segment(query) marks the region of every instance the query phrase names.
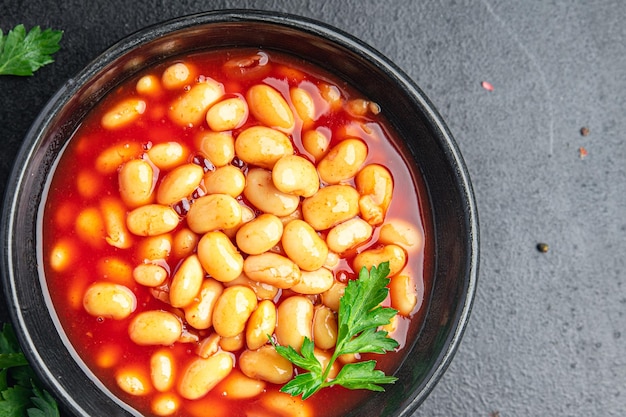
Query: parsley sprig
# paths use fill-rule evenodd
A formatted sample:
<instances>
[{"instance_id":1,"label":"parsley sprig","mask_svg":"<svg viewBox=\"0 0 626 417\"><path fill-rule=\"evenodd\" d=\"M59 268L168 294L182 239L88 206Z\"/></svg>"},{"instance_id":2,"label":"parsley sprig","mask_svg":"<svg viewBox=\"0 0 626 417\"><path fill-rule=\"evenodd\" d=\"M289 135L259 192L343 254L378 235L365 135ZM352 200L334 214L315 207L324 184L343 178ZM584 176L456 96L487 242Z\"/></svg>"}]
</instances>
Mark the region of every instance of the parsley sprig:
<instances>
[{"instance_id":1,"label":"parsley sprig","mask_svg":"<svg viewBox=\"0 0 626 417\"><path fill-rule=\"evenodd\" d=\"M365 267L360 271L358 279L349 282L341 299L338 314L338 335L335 350L325 369L314 354L314 342L305 336L300 353L290 346L281 346L272 341L277 352L297 366L309 372L299 374L281 388L281 391L295 396L302 395L302 399L308 398L323 388L335 385L340 385L349 389L366 389L374 391L385 391L380 385L396 382L397 378L385 375L382 371L375 369L376 361L372 360L345 364L335 378L329 380L329 374L332 366L339 356L346 354L375 353L381 354L394 349L398 346L398 342L389 336L386 331L379 330L380 326L387 325L398 312L394 309L380 306L388 295L389 265L386 261L368 271Z\"/></svg>"},{"instance_id":2,"label":"parsley sprig","mask_svg":"<svg viewBox=\"0 0 626 417\"><path fill-rule=\"evenodd\" d=\"M20 349L17 339L11 326L5 323L0 334L0 417L59 417L60 415L56 401L47 391L42 388L26 358Z\"/></svg>"},{"instance_id":3,"label":"parsley sprig","mask_svg":"<svg viewBox=\"0 0 626 417\"><path fill-rule=\"evenodd\" d=\"M35 26L27 33L23 24L19 24L7 33L6 37L0 28L0 75L7 75L30 76L41 67L53 62L52 55L58 51L60 47L59 43L61 39L63 32L58 30L46 29L42 31L39 26Z\"/></svg>"}]
</instances>

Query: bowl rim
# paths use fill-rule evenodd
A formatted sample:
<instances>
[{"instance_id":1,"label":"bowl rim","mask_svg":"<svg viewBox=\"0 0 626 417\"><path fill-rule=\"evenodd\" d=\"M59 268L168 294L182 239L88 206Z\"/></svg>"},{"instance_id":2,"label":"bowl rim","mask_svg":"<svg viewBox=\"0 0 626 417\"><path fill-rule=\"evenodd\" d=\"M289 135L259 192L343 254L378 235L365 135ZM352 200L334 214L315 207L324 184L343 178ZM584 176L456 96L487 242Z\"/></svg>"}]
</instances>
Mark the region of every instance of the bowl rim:
<instances>
[{"instance_id":1,"label":"bowl rim","mask_svg":"<svg viewBox=\"0 0 626 417\"><path fill-rule=\"evenodd\" d=\"M48 101L31 124L16 158L6 185L0 229L2 241L5 245L5 252L0 259L3 287L11 320L25 355L37 373L45 380L56 396L76 409L81 411L81 406L74 401L71 394L55 384L55 377L43 363L37 347L28 331L28 326L20 308L15 289L15 277L13 272L12 241L16 235L14 214L17 207L19 191L27 174L26 169L37 145L42 142L48 133L46 127L55 120L59 112L79 90L83 84L99 73L105 67L131 51L161 36L200 25L234 22L248 22L279 25L320 36L349 49L378 66L410 95L417 102L429 124L434 126L446 157L456 168L455 176L466 204L465 210L469 242L467 242L469 249L463 295L457 315L452 321L454 325L434 366L424 378L426 382L422 389L413 396L398 416L409 416L428 396L443 376L458 349L469 320L477 288L479 261L479 229L477 208L469 173L459 149L447 126L431 101L410 77L394 63L373 47L352 35L327 23L299 15L265 10L241 9L225 9L185 15L154 24L134 32L117 41L94 58L74 77L68 79Z\"/></svg>"}]
</instances>

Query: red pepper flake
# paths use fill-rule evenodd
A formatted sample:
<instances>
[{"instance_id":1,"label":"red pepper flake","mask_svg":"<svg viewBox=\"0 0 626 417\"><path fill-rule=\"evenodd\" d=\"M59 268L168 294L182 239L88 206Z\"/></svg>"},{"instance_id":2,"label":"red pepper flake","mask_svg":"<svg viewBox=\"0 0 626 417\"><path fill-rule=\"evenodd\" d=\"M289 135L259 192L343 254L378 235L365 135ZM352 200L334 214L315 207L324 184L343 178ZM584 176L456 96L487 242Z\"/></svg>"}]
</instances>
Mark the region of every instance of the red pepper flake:
<instances>
[{"instance_id":1,"label":"red pepper flake","mask_svg":"<svg viewBox=\"0 0 626 417\"><path fill-rule=\"evenodd\" d=\"M493 85L487 81L483 81L482 80L481 85L485 90L489 91L493 91L494 89Z\"/></svg>"},{"instance_id":2,"label":"red pepper flake","mask_svg":"<svg viewBox=\"0 0 626 417\"><path fill-rule=\"evenodd\" d=\"M579 150L579 155L580 159L584 159L588 154L588 152L585 147L580 147Z\"/></svg>"}]
</instances>

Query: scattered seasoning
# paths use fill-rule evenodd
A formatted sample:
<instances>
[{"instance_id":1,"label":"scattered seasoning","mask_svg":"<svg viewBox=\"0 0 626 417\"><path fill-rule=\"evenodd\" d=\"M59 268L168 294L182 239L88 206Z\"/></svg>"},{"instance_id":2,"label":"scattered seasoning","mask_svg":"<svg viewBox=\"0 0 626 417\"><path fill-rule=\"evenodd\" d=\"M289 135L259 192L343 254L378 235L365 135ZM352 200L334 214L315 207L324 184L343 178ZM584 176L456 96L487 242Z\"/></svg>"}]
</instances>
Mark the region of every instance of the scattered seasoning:
<instances>
[{"instance_id":1,"label":"scattered seasoning","mask_svg":"<svg viewBox=\"0 0 626 417\"><path fill-rule=\"evenodd\" d=\"M494 411L490 413L490 417L500 417L500 412L498 411Z\"/></svg>"},{"instance_id":2,"label":"scattered seasoning","mask_svg":"<svg viewBox=\"0 0 626 417\"><path fill-rule=\"evenodd\" d=\"M493 85L490 83L486 81L482 81L481 84L481 85L485 90L489 91L493 91L494 89Z\"/></svg>"},{"instance_id":3,"label":"scattered seasoning","mask_svg":"<svg viewBox=\"0 0 626 417\"><path fill-rule=\"evenodd\" d=\"M586 127L582 127L580 130L580 134L583 136L588 136L590 132L588 128Z\"/></svg>"},{"instance_id":4,"label":"scattered seasoning","mask_svg":"<svg viewBox=\"0 0 626 417\"><path fill-rule=\"evenodd\" d=\"M585 147L580 147L579 150L579 157L580 159L584 159L588 154L588 152Z\"/></svg>"},{"instance_id":5,"label":"scattered seasoning","mask_svg":"<svg viewBox=\"0 0 626 417\"><path fill-rule=\"evenodd\" d=\"M542 253L547 253L549 250L549 245L546 243L538 243L537 246L536 245L538 251Z\"/></svg>"}]
</instances>

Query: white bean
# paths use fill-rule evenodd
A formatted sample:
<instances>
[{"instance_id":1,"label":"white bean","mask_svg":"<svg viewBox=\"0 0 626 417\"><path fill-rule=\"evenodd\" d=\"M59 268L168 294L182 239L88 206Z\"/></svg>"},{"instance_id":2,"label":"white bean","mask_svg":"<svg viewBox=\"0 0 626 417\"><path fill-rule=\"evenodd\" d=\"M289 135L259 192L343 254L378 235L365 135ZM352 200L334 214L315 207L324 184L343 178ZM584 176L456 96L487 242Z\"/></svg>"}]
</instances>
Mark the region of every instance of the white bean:
<instances>
[{"instance_id":1,"label":"white bean","mask_svg":"<svg viewBox=\"0 0 626 417\"><path fill-rule=\"evenodd\" d=\"M250 316L257 306L257 299L255 294L248 286L233 286L225 289L218 298L213 313L213 328L221 337L231 337L236 336L242 333Z\"/></svg>"},{"instance_id":2,"label":"white bean","mask_svg":"<svg viewBox=\"0 0 626 417\"><path fill-rule=\"evenodd\" d=\"M271 410L274 416L275 415L294 417L313 417L314 413L311 404L297 396L293 396L277 391L270 391L260 399L263 406Z\"/></svg>"},{"instance_id":3,"label":"white bean","mask_svg":"<svg viewBox=\"0 0 626 417\"><path fill-rule=\"evenodd\" d=\"M131 211L126 218L126 224L130 232L139 236L153 236L167 233L175 229L178 225L180 220L178 215L174 209L168 206L156 204L148 204L137 208Z\"/></svg>"},{"instance_id":4,"label":"white bean","mask_svg":"<svg viewBox=\"0 0 626 417\"><path fill-rule=\"evenodd\" d=\"M189 210L186 217L189 228L194 232L200 234L221 229L228 229L239 225L242 217L242 210L241 206L237 200L228 194L210 194L199 198L194 201Z\"/></svg>"},{"instance_id":5,"label":"white bean","mask_svg":"<svg viewBox=\"0 0 626 417\"><path fill-rule=\"evenodd\" d=\"M251 112L257 120L269 127L274 127L289 132L294 128L294 116L292 111L286 101L280 93L269 85L262 84L258 84L251 87L246 94L246 98Z\"/></svg>"},{"instance_id":6,"label":"white bean","mask_svg":"<svg viewBox=\"0 0 626 417\"><path fill-rule=\"evenodd\" d=\"M204 176L204 188L207 194L227 194L236 199L243 191L246 181L245 176L241 170L231 165L225 165L227 166L220 167L213 171L208 171Z\"/></svg>"},{"instance_id":7,"label":"white bean","mask_svg":"<svg viewBox=\"0 0 626 417\"><path fill-rule=\"evenodd\" d=\"M151 165L147 162L141 159L133 159L123 164L118 173L119 191L121 197L125 204L132 208L151 203L153 196L153 170Z\"/></svg>"},{"instance_id":8,"label":"white bean","mask_svg":"<svg viewBox=\"0 0 626 417\"><path fill-rule=\"evenodd\" d=\"M271 285L275 287L285 289L290 288L300 282L301 272L298 266L290 259L278 254L270 252L266 252L259 255L250 255L244 260L243 267L243 271L247 277L253 280Z\"/></svg>"},{"instance_id":9,"label":"white bean","mask_svg":"<svg viewBox=\"0 0 626 417\"><path fill-rule=\"evenodd\" d=\"M130 316L135 310L137 305L137 301L134 293L128 288L122 285L106 282L96 282L87 289L83 298L83 305L85 309L90 315L98 317L98 316L120 320Z\"/></svg>"},{"instance_id":10,"label":"white bean","mask_svg":"<svg viewBox=\"0 0 626 417\"><path fill-rule=\"evenodd\" d=\"M353 261L353 265L354 271L358 273L363 267L367 268L368 270L373 266L377 266L384 262L389 262L389 276L394 276L402 270L406 264L406 252L399 246L393 244L389 244L379 248L368 249L356 255Z\"/></svg>"},{"instance_id":11,"label":"white bean","mask_svg":"<svg viewBox=\"0 0 626 417\"><path fill-rule=\"evenodd\" d=\"M408 274L399 274L391 277L389 287L389 291L391 302L391 306L395 309L402 315L406 317L410 316L418 302L417 290L415 285Z\"/></svg>"},{"instance_id":12,"label":"white bean","mask_svg":"<svg viewBox=\"0 0 626 417\"><path fill-rule=\"evenodd\" d=\"M164 87L171 90L174 89L179 89L189 84L193 81L194 75L190 67L186 64L182 62L178 62L171 65L166 68L163 73L161 78Z\"/></svg>"},{"instance_id":13,"label":"white bean","mask_svg":"<svg viewBox=\"0 0 626 417\"><path fill-rule=\"evenodd\" d=\"M130 98L118 103L104 114L101 120L101 123L104 128L112 130L121 128L130 124L139 118L146 111L146 102L143 100L135 98Z\"/></svg>"},{"instance_id":14,"label":"white bean","mask_svg":"<svg viewBox=\"0 0 626 417\"><path fill-rule=\"evenodd\" d=\"M323 267L313 271L301 271L301 278L300 282L292 287L291 289L297 293L311 295L321 294L331 288L334 282L334 277L332 271Z\"/></svg>"},{"instance_id":15,"label":"white bean","mask_svg":"<svg viewBox=\"0 0 626 417\"><path fill-rule=\"evenodd\" d=\"M366 159L368 153L367 146L362 140L355 138L349 138L341 141L331 149L317 165L317 169L321 179L328 184L337 184L353 177L358 173Z\"/></svg>"},{"instance_id":16,"label":"white bean","mask_svg":"<svg viewBox=\"0 0 626 417\"><path fill-rule=\"evenodd\" d=\"M182 228L174 234L172 242L172 251L173 255L179 258L183 258L190 255L194 252L198 242L199 236L188 228Z\"/></svg>"},{"instance_id":17,"label":"white bean","mask_svg":"<svg viewBox=\"0 0 626 417\"><path fill-rule=\"evenodd\" d=\"M318 174L314 165L306 159L297 155L286 155L277 161L274 166L272 172L272 180L276 188L280 191L289 194L293 194L298 196L309 197L313 195L319 190L320 184Z\"/></svg>"},{"instance_id":18,"label":"white bean","mask_svg":"<svg viewBox=\"0 0 626 417\"><path fill-rule=\"evenodd\" d=\"M232 352L237 352L242 350L245 346L245 337L243 333L236 334L238 335L227 337L221 337L219 343L220 348L225 351Z\"/></svg>"},{"instance_id":19,"label":"white bean","mask_svg":"<svg viewBox=\"0 0 626 417\"><path fill-rule=\"evenodd\" d=\"M335 347L337 341L338 327L337 318L333 310L326 306L322 305L319 305L315 307L313 322L313 339L316 347L323 349L331 349Z\"/></svg>"},{"instance_id":20,"label":"white bean","mask_svg":"<svg viewBox=\"0 0 626 417\"><path fill-rule=\"evenodd\" d=\"M189 150L181 144L177 142L166 142L157 144L151 147L147 152L148 157L151 162L160 169L166 170L170 170L184 163L189 154Z\"/></svg>"},{"instance_id":21,"label":"white bean","mask_svg":"<svg viewBox=\"0 0 626 417\"><path fill-rule=\"evenodd\" d=\"M263 393L266 387L266 383L258 379L248 377L239 370L235 368L219 385L220 392L228 399L236 400L239 399L247 399L256 397Z\"/></svg>"},{"instance_id":22,"label":"white bean","mask_svg":"<svg viewBox=\"0 0 626 417\"><path fill-rule=\"evenodd\" d=\"M304 129L311 126L315 119L316 115L316 111L314 99L308 91L303 88L295 87L290 89L290 97L297 114L302 121Z\"/></svg>"},{"instance_id":23,"label":"white bean","mask_svg":"<svg viewBox=\"0 0 626 417\"><path fill-rule=\"evenodd\" d=\"M182 333L182 324L179 318L170 312L155 310L150 310L139 313L135 315L129 325L128 332L131 340L138 345L171 345L178 340Z\"/></svg>"},{"instance_id":24,"label":"white bean","mask_svg":"<svg viewBox=\"0 0 626 417\"><path fill-rule=\"evenodd\" d=\"M80 212L76 218L75 229L78 236L85 242L95 247L100 248L105 244L105 228L103 219L99 209L95 207L87 207Z\"/></svg>"},{"instance_id":25,"label":"white bean","mask_svg":"<svg viewBox=\"0 0 626 417\"><path fill-rule=\"evenodd\" d=\"M235 141L235 153L240 159L250 165L254 165L261 168L272 169L275 163L284 156L293 154L294 149L290 139L283 133L265 126L253 126L242 131L237 137Z\"/></svg>"},{"instance_id":26,"label":"white bean","mask_svg":"<svg viewBox=\"0 0 626 417\"><path fill-rule=\"evenodd\" d=\"M123 142L116 144L109 147L100 153L96 159L95 165L98 172L106 175L115 173L123 163L140 156L143 150L142 145L138 142Z\"/></svg>"},{"instance_id":27,"label":"white bean","mask_svg":"<svg viewBox=\"0 0 626 417\"><path fill-rule=\"evenodd\" d=\"M359 211L358 203L359 195L355 188L349 185L331 185L322 188L314 195L305 199L302 204L302 210L305 221L311 225L314 229L319 231L331 228L336 225L357 215Z\"/></svg>"},{"instance_id":28,"label":"white bean","mask_svg":"<svg viewBox=\"0 0 626 417\"><path fill-rule=\"evenodd\" d=\"M134 283L132 276L132 271L133 269L130 263L116 256L106 256L99 259L96 265L98 275L108 280L128 287L132 287Z\"/></svg>"},{"instance_id":29,"label":"white bean","mask_svg":"<svg viewBox=\"0 0 626 417\"><path fill-rule=\"evenodd\" d=\"M157 287L163 284L167 278L168 274L166 270L163 266L157 264L147 263L143 263L136 266L133 270L133 277L135 281L139 284L150 287Z\"/></svg>"},{"instance_id":30,"label":"white bean","mask_svg":"<svg viewBox=\"0 0 626 417\"><path fill-rule=\"evenodd\" d=\"M173 386L175 377L175 360L172 352L168 349L163 348L158 350L151 355L150 362L150 373L152 384L157 391L163 392L168 390Z\"/></svg>"},{"instance_id":31,"label":"white bean","mask_svg":"<svg viewBox=\"0 0 626 417\"><path fill-rule=\"evenodd\" d=\"M335 281L330 288L321 295L321 299L323 304L328 307L332 309L333 311L338 312L341 298L344 294L347 285L339 281Z\"/></svg>"},{"instance_id":32,"label":"white bean","mask_svg":"<svg viewBox=\"0 0 626 417\"><path fill-rule=\"evenodd\" d=\"M205 271L212 277L221 282L228 282L234 280L242 273L244 261L243 257L225 234L218 231L206 233L200 240L198 244L197 253L200 261Z\"/></svg>"},{"instance_id":33,"label":"white bean","mask_svg":"<svg viewBox=\"0 0 626 417\"><path fill-rule=\"evenodd\" d=\"M235 97L226 99L215 104L208 110L206 117L207 123L212 130L218 132L223 131L227 131L238 128L245 122L248 116L248 107L246 101L240 97Z\"/></svg>"},{"instance_id":34,"label":"white bean","mask_svg":"<svg viewBox=\"0 0 626 417\"><path fill-rule=\"evenodd\" d=\"M337 225L332 228L327 235L326 240L329 249L337 253L344 253L349 250L354 248L360 244L365 242L371 238L373 231L373 229L371 225L360 217L355 217Z\"/></svg>"},{"instance_id":35,"label":"white bean","mask_svg":"<svg viewBox=\"0 0 626 417\"><path fill-rule=\"evenodd\" d=\"M200 184L203 178L204 174L203 168L198 165L190 163L179 166L165 175L160 184L157 191L157 203L164 205L173 204L189 196Z\"/></svg>"},{"instance_id":36,"label":"white bean","mask_svg":"<svg viewBox=\"0 0 626 417\"><path fill-rule=\"evenodd\" d=\"M204 271L197 255L193 254L186 258L175 272L170 285L170 302L173 307L185 307L192 303L200 291L203 281L204 275Z\"/></svg>"},{"instance_id":37,"label":"white bean","mask_svg":"<svg viewBox=\"0 0 626 417\"><path fill-rule=\"evenodd\" d=\"M155 415L163 417L173 415L179 409L180 405L180 399L177 395L167 392L169 393L161 393L154 396L151 403L151 410Z\"/></svg>"},{"instance_id":38,"label":"white bean","mask_svg":"<svg viewBox=\"0 0 626 417\"><path fill-rule=\"evenodd\" d=\"M172 245L172 239L170 233L166 234L161 234L153 236L149 236L141 239L136 249L137 258L145 262L148 261L159 261L167 259L171 253Z\"/></svg>"},{"instance_id":39,"label":"white bean","mask_svg":"<svg viewBox=\"0 0 626 417\"><path fill-rule=\"evenodd\" d=\"M269 345L265 345L256 350L246 350L242 352L239 358L239 366L242 372L248 377L276 384L283 384L287 382L292 378L293 372L293 366L291 362L277 353L273 346Z\"/></svg>"},{"instance_id":40,"label":"white bean","mask_svg":"<svg viewBox=\"0 0 626 417\"><path fill-rule=\"evenodd\" d=\"M255 168L248 171L247 180L243 193L250 203L260 210L266 213L273 214L279 217L288 216L298 209L300 202L299 196L284 193L278 190L273 183L271 172L260 168Z\"/></svg>"},{"instance_id":41,"label":"white bean","mask_svg":"<svg viewBox=\"0 0 626 417\"><path fill-rule=\"evenodd\" d=\"M307 222L300 220L293 220L285 226L281 241L284 250L288 257L298 265L302 270L309 271L313 271L318 269L323 266L327 258L328 252L328 248L325 242Z\"/></svg>"},{"instance_id":42,"label":"white bean","mask_svg":"<svg viewBox=\"0 0 626 417\"><path fill-rule=\"evenodd\" d=\"M199 356L205 359L214 354L219 350L219 342L222 338L216 333L214 332L200 341L199 342L194 352Z\"/></svg>"},{"instance_id":43,"label":"white bean","mask_svg":"<svg viewBox=\"0 0 626 417\"><path fill-rule=\"evenodd\" d=\"M423 248L424 241L422 232L414 225L402 219L389 219L381 226L379 234L379 242L383 244L390 244L394 243L401 246L409 252L415 253Z\"/></svg>"},{"instance_id":44,"label":"white bean","mask_svg":"<svg viewBox=\"0 0 626 417\"><path fill-rule=\"evenodd\" d=\"M100 207L105 225L106 236L105 239L109 245L120 249L127 249L131 247L133 243L133 239L126 225L126 209L121 201L115 198L106 198L106 197L101 200Z\"/></svg>"},{"instance_id":45,"label":"white bean","mask_svg":"<svg viewBox=\"0 0 626 417\"><path fill-rule=\"evenodd\" d=\"M355 178L355 186L361 197L359 202L361 215L367 222L373 225L379 225L383 223L388 208L393 194L393 179L390 172L384 167L378 164L369 164L359 171Z\"/></svg>"},{"instance_id":46,"label":"white bean","mask_svg":"<svg viewBox=\"0 0 626 417\"><path fill-rule=\"evenodd\" d=\"M320 161L326 154L329 150L330 146L330 139L331 133L325 128L316 128L318 129L305 131L302 136L302 143L305 150L312 155L315 161Z\"/></svg>"},{"instance_id":47,"label":"white bean","mask_svg":"<svg viewBox=\"0 0 626 417\"><path fill-rule=\"evenodd\" d=\"M59 272L67 271L74 263L76 261L75 254L77 250L76 243L73 239L67 238L63 238L56 242L50 251L49 258L49 265L54 271Z\"/></svg>"},{"instance_id":48,"label":"white bean","mask_svg":"<svg viewBox=\"0 0 626 417\"><path fill-rule=\"evenodd\" d=\"M139 94L151 96L157 95L161 92L161 88L160 81L155 75L147 75L140 78L137 82L136 86L136 90Z\"/></svg>"},{"instance_id":49,"label":"white bean","mask_svg":"<svg viewBox=\"0 0 626 417\"><path fill-rule=\"evenodd\" d=\"M216 167L220 167L228 165L233 159L235 155L234 138L230 132L214 132L206 131L200 133L195 139L196 146L200 152L210 160Z\"/></svg>"},{"instance_id":50,"label":"white bean","mask_svg":"<svg viewBox=\"0 0 626 417\"><path fill-rule=\"evenodd\" d=\"M259 302L257 308L250 317L246 327L246 344L248 349L255 350L268 343L268 335L273 335L276 325L276 318L277 316L275 304L270 300L264 300Z\"/></svg>"},{"instance_id":51,"label":"white bean","mask_svg":"<svg viewBox=\"0 0 626 417\"><path fill-rule=\"evenodd\" d=\"M205 118L206 113L210 106L219 100L224 93L224 88L222 84L210 78L206 78L203 82L196 84L180 96L171 104L169 114L170 118L179 125L184 127L193 126L198 126Z\"/></svg>"},{"instance_id":52,"label":"white bean","mask_svg":"<svg viewBox=\"0 0 626 417\"><path fill-rule=\"evenodd\" d=\"M119 370L115 375L115 380L119 388L130 395L137 396L141 396L149 394L151 391L150 379L145 370L135 367L128 366Z\"/></svg>"},{"instance_id":53,"label":"white bean","mask_svg":"<svg viewBox=\"0 0 626 417\"><path fill-rule=\"evenodd\" d=\"M262 214L251 221L242 225L236 233L236 242L240 250L248 254L257 255L266 252L276 245L280 241L283 234L283 225L279 218L271 214Z\"/></svg>"},{"instance_id":54,"label":"white bean","mask_svg":"<svg viewBox=\"0 0 626 417\"><path fill-rule=\"evenodd\" d=\"M304 296L291 296L281 301L277 309L277 322L275 332L278 344L285 346L290 346L299 351L305 338L312 339L311 331L313 318L313 312L314 308L310 299Z\"/></svg>"},{"instance_id":55,"label":"white bean","mask_svg":"<svg viewBox=\"0 0 626 417\"><path fill-rule=\"evenodd\" d=\"M213 313L217 300L223 291L223 286L220 282L210 278L206 278L202 283L198 296L191 304L187 305L184 309L185 318L188 324L194 328L200 330L208 329L212 326Z\"/></svg>"},{"instance_id":56,"label":"white bean","mask_svg":"<svg viewBox=\"0 0 626 417\"><path fill-rule=\"evenodd\" d=\"M190 400L195 400L203 397L207 394L232 371L234 364L234 360L232 354L225 352L219 352L207 358L197 358L191 361L184 370L181 378L178 384L178 393L184 398Z\"/></svg>"}]
</instances>

